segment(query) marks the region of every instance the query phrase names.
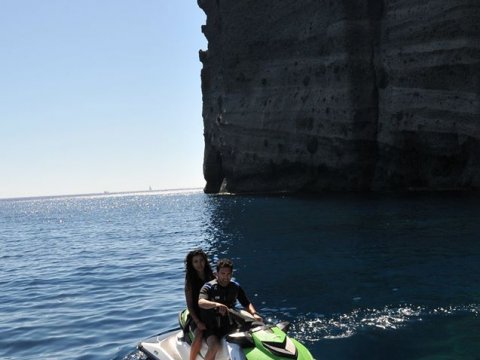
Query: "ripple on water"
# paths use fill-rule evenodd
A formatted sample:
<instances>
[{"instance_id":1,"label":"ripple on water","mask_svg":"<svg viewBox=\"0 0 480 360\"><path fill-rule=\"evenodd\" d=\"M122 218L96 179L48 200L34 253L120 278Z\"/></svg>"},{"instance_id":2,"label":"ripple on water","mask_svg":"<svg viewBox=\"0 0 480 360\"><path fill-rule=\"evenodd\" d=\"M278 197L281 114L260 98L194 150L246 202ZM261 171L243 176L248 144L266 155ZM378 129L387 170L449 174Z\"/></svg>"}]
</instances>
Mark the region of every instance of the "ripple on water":
<instances>
[{"instance_id":1,"label":"ripple on water","mask_svg":"<svg viewBox=\"0 0 480 360\"><path fill-rule=\"evenodd\" d=\"M441 355L446 343L452 342L452 358L475 353L472 331L478 327L478 276L480 223L478 219L480 201L471 198L453 199L395 199L343 197L299 198L273 197L219 197L192 193L144 196L92 197L0 202L0 358L91 359L142 359L135 349L138 340L176 326L178 311L185 306L183 290L183 259L191 248L204 247L214 260L225 256L234 258L238 278L262 313L273 321L292 320L292 335L308 343L318 358L327 359L345 348L344 356L332 357L337 360L354 358L348 353L365 346L365 358L370 358L368 346L389 346L397 342L378 342L373 334L392 334L396 341L404 330L432 323L437 319L448 319L437 344L425 334L424 340ZM456 348L466 345L470 352L456 353ZM418 333L413 333L406 343L411 344Z\"/></svg>"},{"instance_id":2,"label":"ripple on water","mask_svg":"<svg viewBox=\"0 0 480 360\"><path fill-rule=\"evenodd\" d=\"M421 321L428 317L443 316L451 316L459 314L471 314L478 316L480 308L478 304L470 304L468 305L441 307L430 309L423 306L405 305L397 307L395 306L389 306L379 309L354 309L351 313L329 315L315 314L308 314L298 317L292 324L291 331L293 336L303 341L314 342L324 339L337 339L350 337L360 332L373 328L385 330L393 330L398 329L412 322Z\"/></svg>"}]
</instances>

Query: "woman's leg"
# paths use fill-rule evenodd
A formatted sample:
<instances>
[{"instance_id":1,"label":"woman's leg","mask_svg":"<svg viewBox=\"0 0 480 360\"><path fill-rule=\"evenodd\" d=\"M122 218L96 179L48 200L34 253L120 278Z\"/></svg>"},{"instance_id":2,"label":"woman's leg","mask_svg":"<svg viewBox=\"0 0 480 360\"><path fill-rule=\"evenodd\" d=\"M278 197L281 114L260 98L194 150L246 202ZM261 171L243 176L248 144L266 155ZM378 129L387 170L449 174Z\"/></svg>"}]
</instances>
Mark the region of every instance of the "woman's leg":
<instances>
[{"instance_id":1,"label":"woman's leg","mask_svg":"<svg viewBox=\"0 0 480 360\"><path fill-rule=\"evenodd\" d=\"M216 335L210 335L207 339L208 350L205 356L204 360L214 360L215 356L219 349L220 345L220 344L219 340Z\"/></svg>"},{"instance_id":2,"label":"woman's leg","mask_svg":"<svg viewBox=\"0 0 480 360\"><path fill-rule=\"evenodd\" d=\"M191 345L190 356L190 360L195 360L201 349L203 337L203 331L202 331L197 328L194 333L194 337L193 341Z\"/></svg>"}]
</instances>

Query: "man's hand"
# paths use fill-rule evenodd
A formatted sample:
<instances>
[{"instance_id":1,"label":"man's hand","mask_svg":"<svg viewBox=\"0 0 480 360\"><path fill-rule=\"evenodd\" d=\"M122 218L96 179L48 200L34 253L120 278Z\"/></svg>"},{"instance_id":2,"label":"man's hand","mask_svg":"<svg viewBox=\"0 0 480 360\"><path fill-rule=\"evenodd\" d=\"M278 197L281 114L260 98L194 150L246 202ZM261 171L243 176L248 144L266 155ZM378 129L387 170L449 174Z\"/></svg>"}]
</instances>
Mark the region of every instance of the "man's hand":
<instances>
[{"instance_id":1,"label":"man's hand","mask_svg":"<svg viewBox=\"0 0 480 360\"><path fill-rule=\"evenodd\" d=\"M199 323L196 323L198 329L202 331L205 331L207 329L205 324L201 321L197 322Z\"/></svg>"},{"instance_id":2,"label":"man's hand","mask_svg":"<svg viewBox=\"0 0 480 360\"><path fill-rule=\"evenodd\" d=\"M261 316L260 316L256 313L254 313L253 316L256 321L263 322L263 320Z\"/></svg>"},{"instance_id":3,"label":"man's hand","mask_svg":"<svg viewBox=\"0 0 480 360\"><path fill-rule=\"evenodd\" d=\"M220 315L224 316L226 315L228 311L228 307L226 305L218 303L217 306L218 311L220 314Z\"/></svg>"}]
</instances>

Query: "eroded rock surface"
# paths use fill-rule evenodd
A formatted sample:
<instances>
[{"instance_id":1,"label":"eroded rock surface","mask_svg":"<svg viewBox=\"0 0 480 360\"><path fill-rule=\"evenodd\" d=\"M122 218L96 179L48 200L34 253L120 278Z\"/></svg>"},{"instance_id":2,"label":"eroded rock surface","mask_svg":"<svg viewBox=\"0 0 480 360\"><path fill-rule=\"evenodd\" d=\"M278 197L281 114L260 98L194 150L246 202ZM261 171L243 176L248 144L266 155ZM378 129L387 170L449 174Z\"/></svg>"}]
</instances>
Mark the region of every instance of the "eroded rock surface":
<instances>
[{"instance_id":1,"label":"eroded rock surface","mask_svg":"<svg viewBox=\"0 0 480 360\"><path fill-rule=\"evenodd\" d=\"M207 23L202 29L208 41L208 51L201 51L204 131L205 139L204 174L207 181L206 192L348 191L425 189L434 190L480 190L480 1L474 0L198 0L199 5L207 15Z\"/></svg>"}]
</instances>

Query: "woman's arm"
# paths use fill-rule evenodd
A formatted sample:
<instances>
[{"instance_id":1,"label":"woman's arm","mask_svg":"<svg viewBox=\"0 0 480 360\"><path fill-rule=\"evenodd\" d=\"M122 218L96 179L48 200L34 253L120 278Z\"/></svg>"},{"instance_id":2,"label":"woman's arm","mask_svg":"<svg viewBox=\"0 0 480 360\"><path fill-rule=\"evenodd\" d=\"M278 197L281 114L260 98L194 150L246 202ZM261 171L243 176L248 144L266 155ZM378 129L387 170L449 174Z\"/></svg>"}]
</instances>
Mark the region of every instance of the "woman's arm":
<instances>
[{"instance_id":1,"label":"woman's arm","mask_svg":"<svg viewBox=\"0 0 480 360\"><path fill-rule=\"evenodd\" d=\"M198 325L201 321L197 313L195 312L194 307L193 292L191 287L188 282L186 282L185 287L185 297L188 311L194 322Z\"/></svg>"}]
</instances>

